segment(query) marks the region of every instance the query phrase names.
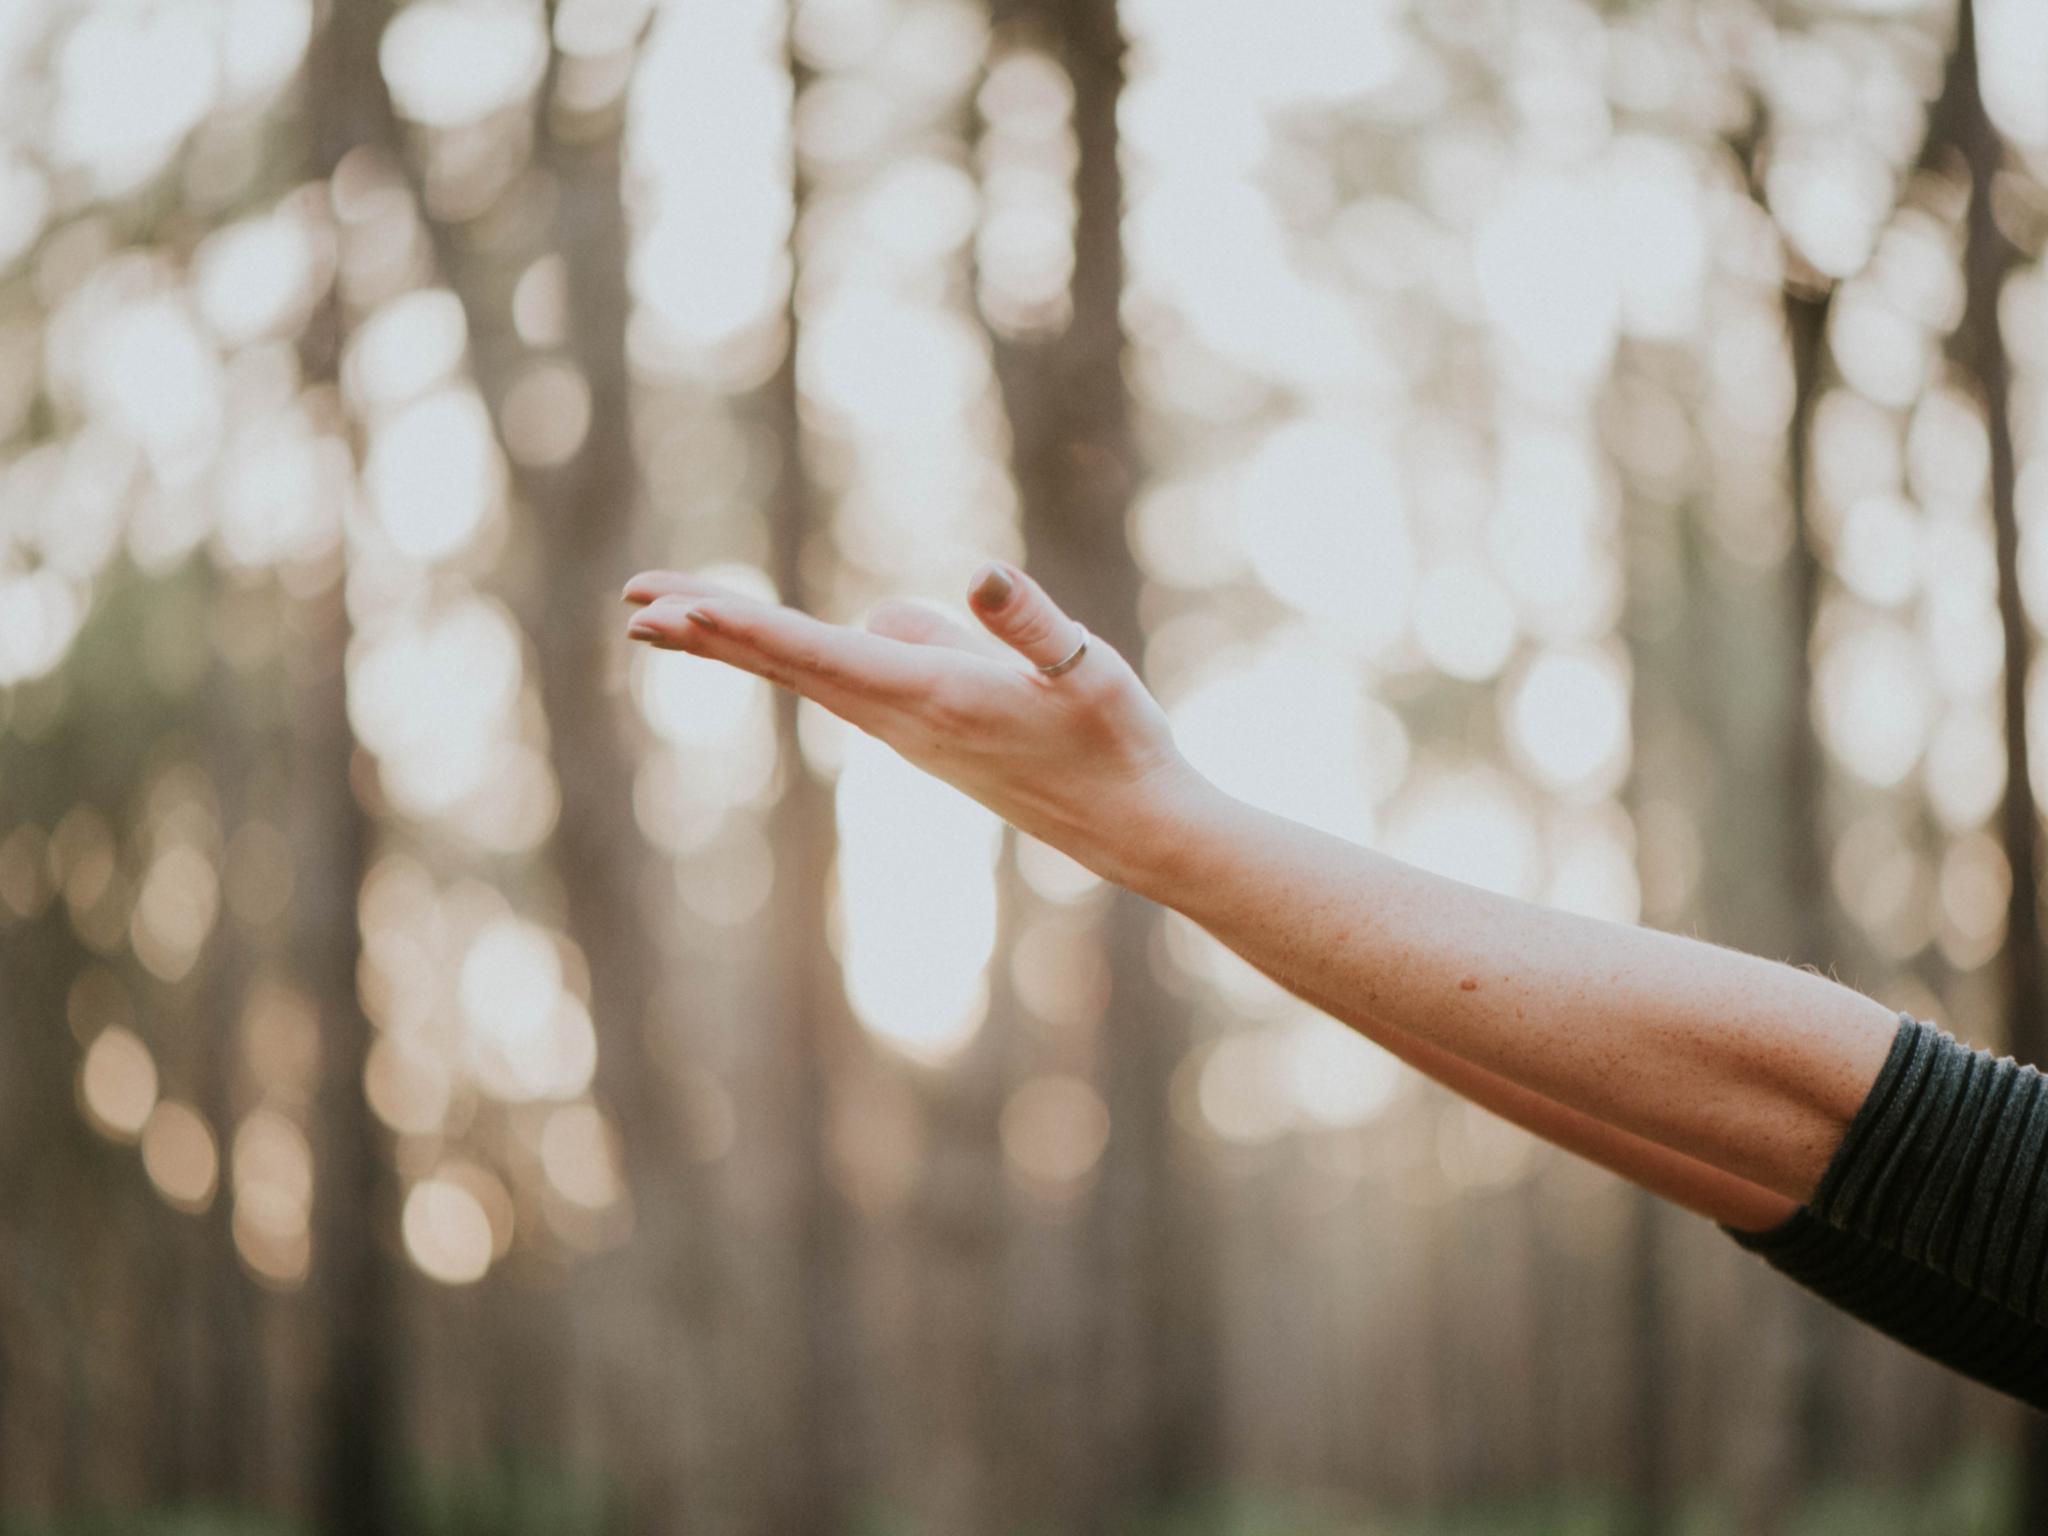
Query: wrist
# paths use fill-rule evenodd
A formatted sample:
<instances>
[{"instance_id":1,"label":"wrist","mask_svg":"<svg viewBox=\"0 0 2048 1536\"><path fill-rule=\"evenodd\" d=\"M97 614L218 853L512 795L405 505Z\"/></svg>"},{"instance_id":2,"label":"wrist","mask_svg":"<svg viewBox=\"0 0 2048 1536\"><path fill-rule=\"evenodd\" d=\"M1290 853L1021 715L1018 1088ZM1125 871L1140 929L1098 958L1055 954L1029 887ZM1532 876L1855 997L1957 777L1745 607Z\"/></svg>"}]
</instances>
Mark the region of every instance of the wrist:
<instances>
[{"instance_id":1,"label":"wrist","mask_svg":"<svg viewBox=\"0 0 2048 1536\"><path fill-rule=\"evenodd\" d=\"M1176 752L1158 762L1133 784L1130 793L1103 807L1104 813L1077 858L1101 877L1168 907L1186 890L1193 859L1205 830L1211 828L1231 798Z\"/></svg>"}]
</instances>

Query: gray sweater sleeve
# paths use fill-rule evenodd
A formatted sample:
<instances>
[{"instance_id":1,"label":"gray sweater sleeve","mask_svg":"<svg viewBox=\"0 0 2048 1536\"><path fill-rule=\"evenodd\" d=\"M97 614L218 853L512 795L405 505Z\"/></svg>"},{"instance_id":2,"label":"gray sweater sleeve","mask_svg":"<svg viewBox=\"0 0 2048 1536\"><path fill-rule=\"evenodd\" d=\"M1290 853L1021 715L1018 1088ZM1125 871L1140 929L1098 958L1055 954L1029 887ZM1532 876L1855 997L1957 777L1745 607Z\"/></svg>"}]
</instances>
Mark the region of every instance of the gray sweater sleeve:
<instances>
[{"instance_id":1,"label":"gray sweater sleeve","mask_svg":"<svg viewBox=\"0 0 2048 1536\"><path fill-rule=\"evenodd\" d=\"M1824 1170L1811 1200L1780 1225L1762 1232L1723 1231L1797 1282L1918 1351L2039 1408L2048 1409L2048 1115L2048 1083L2037 1068L1965 1046L1946 1032L1902 1012L1888 1057Z\"/></svg>"}]
</instances>

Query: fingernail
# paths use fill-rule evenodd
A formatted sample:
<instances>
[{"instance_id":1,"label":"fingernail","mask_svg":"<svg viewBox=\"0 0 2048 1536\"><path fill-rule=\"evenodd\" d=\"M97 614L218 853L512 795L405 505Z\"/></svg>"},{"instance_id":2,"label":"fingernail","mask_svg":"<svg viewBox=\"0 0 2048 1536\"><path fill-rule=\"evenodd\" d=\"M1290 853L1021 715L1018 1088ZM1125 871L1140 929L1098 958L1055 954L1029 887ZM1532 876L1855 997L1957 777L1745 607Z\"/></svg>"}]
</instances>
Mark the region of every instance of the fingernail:
<instances>
[{"instance_id":1,"label":"fingernail","mask_svg":"<svg viewBox=\"0 0 2048 1536\"><path fill-rule=\"evenodd\" d=\"M700 607L692 607L686 611L685 617L691 621L708 630L716 631L718 627L715 618Z\"/></svg>"},{"instance_id":2,"label":"fingernail","mask_svg":"<svg viewBox=\"0 0 2048 1536\"><path fill-rule=\"evenodd\" d=\"M674 625L684 609L684 602L675 598L662 598L651 603L635 617L628 630L629 638L659 638L673 633Z\"/></svg>"},{"instance_id":3,"label":"fingernail","mask_svg":"<svg viewBox=\"0 0 2048 1536\"><path fill-rule=\"evenodd\" d=\"M985 607L993 607L1002 603L1010 594L1012 585L1008 577L1000 567L992 563L986 567L986 572L973 589L973 597L978 604Z\"/></svg>"}]
</instances>

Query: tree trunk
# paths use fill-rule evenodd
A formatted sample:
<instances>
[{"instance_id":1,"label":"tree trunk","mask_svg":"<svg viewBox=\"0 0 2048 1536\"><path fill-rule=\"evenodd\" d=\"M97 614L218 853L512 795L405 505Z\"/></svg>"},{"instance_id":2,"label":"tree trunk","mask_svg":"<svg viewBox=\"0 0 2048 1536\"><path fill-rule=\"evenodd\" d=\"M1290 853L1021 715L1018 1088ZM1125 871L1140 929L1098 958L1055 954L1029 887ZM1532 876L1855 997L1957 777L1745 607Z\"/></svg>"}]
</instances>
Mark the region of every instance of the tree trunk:
<instances>
[{"instance_id":1,"label":"tree trunk","mask_svg":"<svg viewBox=\"0 0 2048 1536\"><path fill-rule=\"evenodd\" d=\"M233 912L224 900L216 927L199 962L194 1102L217 1136L220 1156L213 1201L193 1223L199 1229L193 1278L200 1305L201 1349L190 1368L206 1382L197 1487L205 1498L220 1504L247 1504L255 1492L266 1439L261 1407L266 1385L258 1328L262 1298L236 1256L228 1173L235 1122L234 1086L241 1010L251 968L247 948L253 936L236 932ZM208 770L219 803L223 850L249 811L251 760L274 749L270 714L255 717L240 695L241 680L217 658L204 684Z\"/></svg>"},{"instance_id":2,"label":"tree trunk","mask_svg":"<svg viewBox=\"0 0 2048 1536\"><path fill-rule=\"evenodd\" d=\"M398 1395L391 1353L395 1345L396 1189L380 1134L363 1093L364 1069L374 1032L355 993L360 944L357 903L370 832L349 780L354 744L345 712L342 666L347 624L339 579L307 603L304 652L298 659L293 828L299 858L294 893L299 973L319 1007L324 1048L315 1132L317 1181L312 1238L312 1291L324 1331L324 1389L316 1505L325 1530L350 1536L397 1530Z\"/></svg>"},{"instance_id":3,"label":"tree trunk","mask_svg":"<svg viewBox=\"0 0 2048 1536\"><path fill-rule=\"evenodd\" d=\"M1641 1189L1631 1191L1632 1223L1628 1258L1632 1357L1628 1397L1628 1429L1625 1449L1627 1512L1622 1528L1630 1536L1659 1536L1671 1529L1675 1511L1669 1403L1673 1389L1662 1236L1665 1216L1661 1199Z\"/></svg>"},{"instance_id":4,"label":"tree trunk","mask_svg":"<svg viewBox=\"0 0 2048 1536\"><path fill-rule=\"evenodd\" d=\"M1951 105L1953 144L1969 183L1963 250L1964 312L1948 346L1949 357L1975 385L1987 430L1989 512L1993 528L2004 657L2003 694L2007 777L1998 816L1999 835L2011 872L2003 954L2007 1050L2021 1061L2048 1067L2048 987L2045 983L2040 903L2040 815L2031 780L2027 708L2034 645L2020 581L2015 446L2011 420L2011 364L2000 325L2000 295L2021 255L1997 224L1993 186L2004 160L2003 144L1982 99L1973 0L1961 0L1943 97ZM2048 1530L2048 1418L2031 1414L2022 1421L2020 1532Z\"/></svg>"},{"instance_id":5,"label":"tree trunk","mask_svg":"<svg viewBox=\"0 0 2048 1536\"><path fill-rule=\"evenodd\" d=\"M1825 387L1827 329L1836 290L1789 242L1781 240L1782 277L1779 298L1794 394L1785 437L1785 476L1791 538L1781 573L1782 670L1770 732L1777 759L1775 862L1779 873L1778 931L1738 940L1789 956L1794 963L1831 968L1840 957L1842 930L1833 922L1826 822L1826 761L1814 726L1813 649L1825 573L1814 530L1812 457L1815 414ZM1744 1518L1760 1530L1776 1530L1790 1518L1801 1486L1828 1471L1831 1450L1839 1441L1830 1394L1842 1332L1839 1318L1802 1295L1773 1305L1773 1322L1783 1324L1774 1354L1786 1357L1773 1395L1787 1423L1745 1493ZM1761 100L1752 98L1752 120L1734 147L1753 197L1764 202L1761 155L1767 125Z\"/></svg>"},{"instance_id":6,"label":"tree trunk","mask_svg":"<svg viewBox=\"0 0 2048 1536\"><path fill-rule=\"evenodd\" d=\"M666 903L649 910L649 896L669 885L667 863L650 848L635 819L632 703L618 682L623 582L634 573L640 477L632 427L632 388L624 338L631 307L626 278L630 241L622 195L624 91L594 114L557 118L559 54L553 53L536 98L534 172L504 194L549 199L541 244L502 256L470 250L461 231L437 220L402 144L394 152L410 176L439 268L465 309L475 376L505 443L501 411L528 349L512 331L503 299L524 263L549 252L563 258L567 289L566 353L589 389L589 424L568 460L546 468L524 463L506 442L514 504L531 540L513 604L532 643L560 807L549 850L563 893L567 931L588 960L591 1016L600 1046L593 1091L618 1129L635 1234L631 1250L608 1275L652 1293L654 1308L680 1325L666 1333L689 1357L658 1363L659 1404L629 1391L608 1431L641 1446L615 1445L608 1459L638 1481L628 1500L634 1530L673 1530L694 1495L716 1493L704 1455L707 1426L718 1397L711 1370L716 1304L711 1192L701 1164L693 1157L683 1098L648 1047L655 1035L691 1039L691 990L669 973L650 925L675 914ZM566 1367L546 1350L538 1361L559 1391ZM617 1308L625 1299L608 1288L594 1305Z\"/></svg>"},{"instance_id":7,"label":"tree trunk","mask_svg":"<svg viewBox=\"0 0 2048 1536\"><path fill-rule=\"evenodd\" d=\"M1700 574L1684 544L1687 510L1638 493L1624 482L1621 534L1624 592L1622 630L1631 660L1631 768L1620 794L1639 826L1655 773L1671 760L1667 744L1688 729L1690 710L1683 694L1684 674L1677 663L1702 606L1696 588ZM1627 1428L1621 1450L1625 1511L1621 1529L1629 1536L1662 1536L1674 1516L1667 1402L1673 1389L1667 1296L1663 1278L1666 1250L1661 1200L1643 1189L1630 1189L1626 1265L1628 1383L1626 1390ZM1635 358L1625 344L1615 363L1617 381ZM1654 888L1645 847L1639 853L1644 891ZM1672 913L1648 912L1646 919L1668 921Z\"/></svg>"},{"instance_id":8,"label":"tree trunk","mask_svg":"<svg viewBox=\"0 0 2048 1536\"><path fill-rule=\"evenodd\" d=\"M796 1536L829 1536L850 1526L865 1451L858 1385L858 1322L851 1292L855 1218L831 1177L828 1131L834 1078L852 1067L865 1046L826 936L836 826L833 790L805 765L798 734L798 695L775 691L777 754L783 785L767 831L777 861L768 925L769 962L762 998L763 1028L752 1057L761 1071L757 1090L775 1127L772 1142L783 1166L789 1226L777 1235L785 1265L793 1267L786 1323L795 1357L777 1413L792 1441L786 1474L770 1477L769 1528ZM804 551L823 535L804 458L797 366L801 322L793 283L783 312L787 333L784 358L755 403L779 450L769 510L770 573L782 602L811 610ZM810 189L801 154L792 144L792 261ZM810 78L793 45L784 42L794 105Z\"/></svg>"},{"instance_id":9,"label":"tree trunk","mask_svg":"<svg viewBox=\"0 0 2048 1536\"><path fill-rule=\"evenodd\" d=\"M303 604L301 641L292 659L294 708L290 790L294 849L293 948L299 978L319 1007L324 1054L312 1133L317 1174L312 1235L312 1288L323 1330L324 1382L313 1489L318 1519L335 1536L374 1536L402 1528L397 1471L401 1444L395 1362L396 1184L362 1084L374 1032L356 993L361 949L358 900L372 833L352 779L357 747L346 710L345 656L351 632L344 596L345 554L325 587ZM336 3L314 36L303 71L310 175L326 180L356 145L384 141L388 123L378 51L385 8L372 3ZM347 323L339 288L328 293L301 339L302 364L308 384L334 386Z\"/></svg>"},{"instance_id":10,"label":"tree trunk","mask_svg":"<svg viewBox=\"0 0 2048 1536\"><path fill-rule=\"evenodd\" d=\"M1814 417L1824 389L1827 328L1836 288L1817 274L1798 269L1787 271L1781 298L1793 371L1794 400L1787 432L1787 478L1793 531L1786 565L1789 635L1781 722L1784 782L1783 891L1792 925L1781 942L1797 963L1829 968L1841 958L1828 867L1826 764L1814 724L1813 655L1824 573L1814 531L1812 458ZM1832 1397L1842 1322L1832 1311L1799 1298L1791 1332L1794 1393L1790 1471L1802 1483L1833 1471L1833 1452L1841 1440ZM1788 1513L1794 1488L1787 1488L1780 1518Z\"/></svg>"},{"instance_id":11,"label":"tree trunk","mask_svg":"<svg viewBox=\"0 0 2048 1536\"><path fill-rule=\"evenodd\" d=\"M1095 1371L1092 1420L1071 1427L1087 1440L1095 1479L1081 1501L1093 1529L1113 1510L1157 1507L1215 1481L1219 1438L1210 1256L1195 1216L1189 1170L1178 1165L1166 1087L1189 1042L1181 1005L1158 986L1147 951L1157 913L1130 893L1117 892L1106 917L1111 986L1099 1085L1109 1110L1111 1133L1086 1217L1093 1336L1081 1343L1083 1367ZM1141 577L1127 537L1127 518L1140 474L1124 360L1123 186L1117 124L1127 50L1115 6L1096 0L998 0L995 18L1037 33L1072 83L1076 218L1071 320L1062 333L1043 342L994 341L1031 570L1071 614L1139 665L1146 641L1137 603Z\"/></svg>"},{"instance_id":12,"label":"tree trunk","mask_svg":"<svg viewBox=\"0 0 2048 1536\"><path fill-rule=\"evenodd\" d=\"M567 348L590 391L589 430L569 462L553 470L515 469L514 484L539 554L519 609L533 643L561 808L550 851L566 898L567 928L589 961L592 1015L601 1044L595 1089L618 1125L635 1224L634 1251L686 1357L666 1363L662 1378L683 1385L666 1422L653 1421L652 1483L637 1490L631 1515L634 1530L677 1530L705 1497L719 1497L705 1447L719 1395L712 1366L717 1304L712 1202L702 1165L692 1154L684 1101L648 1046L656 1036L693 1039L693 989L668 973L650 923L674 915L670 906L649 911L648 892L671 884L666 859L651 849L634 816L634 729L629 695L605 679L620 676L621 588L638 566L635 534L641 493L625 332L631 307L626 281L630 242L622 196L624 92L600 120L564 125L544 83L538 110L537 164L555 201L551 237L567 268ZM502 380L490 379L486 393L502 405ZM480 310L467 284L461 284L472 317Z\"/></svg>"}]
</instances>

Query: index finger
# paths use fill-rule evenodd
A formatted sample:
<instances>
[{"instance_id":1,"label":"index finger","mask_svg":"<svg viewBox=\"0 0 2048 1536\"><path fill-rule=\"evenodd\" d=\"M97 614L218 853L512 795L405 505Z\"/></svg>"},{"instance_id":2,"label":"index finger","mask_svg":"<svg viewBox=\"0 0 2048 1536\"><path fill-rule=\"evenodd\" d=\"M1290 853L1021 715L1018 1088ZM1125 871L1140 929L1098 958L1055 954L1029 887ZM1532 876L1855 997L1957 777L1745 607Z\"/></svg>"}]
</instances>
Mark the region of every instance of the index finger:
<instances>
[{"instance_id":1,"label":"index finger","mask_svg":"<svg viewBox=\"0 0 2048 1536\"><path fill-rule=\"evenodd\" d=\"M660 628L668 635L707 655L744 667L760 661L792 678L799 690L807 679L878 701L911 704L927 695L947 665L958 665L966 657L820 620L783 605L764 602L722 590L714 597L654 602L635 622ZM730 654L735 647L748 654Z\"/></svg>"},{"instance_id":2,"label":"index finger","mask_svg":"<svg viewBox=\"0 0 2048 1536\"><path fill-rule=\"evenodd\" d=\"M627 582L621 594L622 601L644 605L669 597L693 598L719 596L748 597L745 593L736 588L692 573L665 569L641 571Z\"/></svg>"}]
</instances>

